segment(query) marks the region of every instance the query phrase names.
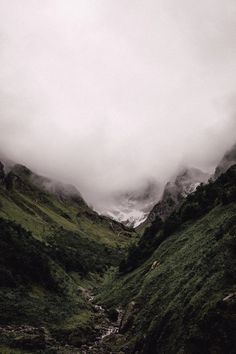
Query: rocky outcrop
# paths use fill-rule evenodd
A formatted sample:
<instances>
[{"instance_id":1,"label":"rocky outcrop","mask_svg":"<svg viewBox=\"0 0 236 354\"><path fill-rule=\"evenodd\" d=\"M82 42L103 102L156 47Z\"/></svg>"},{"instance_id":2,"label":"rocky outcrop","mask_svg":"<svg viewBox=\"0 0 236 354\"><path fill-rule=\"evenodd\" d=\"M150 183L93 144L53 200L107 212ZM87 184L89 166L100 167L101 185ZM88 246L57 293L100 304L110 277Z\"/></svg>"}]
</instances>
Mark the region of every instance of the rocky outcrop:
<instances>
[{"instance_id":1,"label":"rocky outcrop","mask_svg":"<svg viewBox=\"0 0 236 354\"><path fill-rule=\"evenodd\" d=\"M158 215L163 221L177 208L181 206L187 195L193 193L196 189L201 183L207 183L210 177L209 173L202 172L201 170L194 168L186 168L178 174L176 178L166 184L161 200L154 206L149 215L145 223L148 224L155 220Z\"/></svg>"}]
</instances>

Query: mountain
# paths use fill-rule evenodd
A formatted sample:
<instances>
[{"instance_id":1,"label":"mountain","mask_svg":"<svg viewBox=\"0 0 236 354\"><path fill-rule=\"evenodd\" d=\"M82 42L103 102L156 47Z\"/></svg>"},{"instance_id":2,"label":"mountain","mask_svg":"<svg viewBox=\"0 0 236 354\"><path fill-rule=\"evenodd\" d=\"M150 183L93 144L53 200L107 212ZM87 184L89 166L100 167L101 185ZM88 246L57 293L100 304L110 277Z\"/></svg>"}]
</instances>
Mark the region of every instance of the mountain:
<instances>
[{"instance_id":1,"label":"mountain","mask_svg":"<svg viewBox=\"0 0 236 354\"><path fill-rule=\"evenodd\" d=\"M226 153L221 160L216 168L214 176L215 179L219 177L222 173L226 172L229 167L236 163L236 144L234 144L230 150L226 152Z\"/></svg>"},{"instance_id":2,"label":"mountain","mask_svg":"<svg viewBox=\"0 0 236 354\"><path fill-rule=\"evenodd\" d=\"M198 185L202 183L206 183L211 175L195 168L185 168L172 180L166 184L162 197L160 198L160 186L155 182L149 182L141 189L121 193L117 193L114 197L110 207L106 207L101 213L128 226L139 229L144 229L158 214L163 220L178 206L182 203L188 194L194 192Z\"/></svg>"},{"instance_id":3,"label":"mountain","mask_svg":"<svg viewBox=\"0 0 236 354\"><path fill-rule=\"evenodd\" d=\"M158 199L160 191L159 187L157 183L152 181L149 181L141 188L132 191L117 193L113 196L112 200L109 205L104 208L101 213L127 226L135 228L136 227L145 221L150 211Z\"/></svg>"},{"instance_id":4,"label":"mountain","mask_svg":"<svg viewBox=\"0 0 236 354\"><path fill-rule=\"evenodd\" d=\"M104 345L106 349L116 353L120 352L140 354L232 354L236 352L235 328L236 304L236 274L236 164L215 181L211 181L207 184L199 186L195 192L189 194L178 210L174 211L164 222L158 216L153 221L151 227L147 228L137 245L130 249L128 258L120 264L120 273L115 273L110 281L104 285L103 290L98 294L97 302L105 304L109 308L118 308L123 311L119 329L119 335L111 337Z\"/></svg>"},{"instance_id":5,"label":"mountain","mask_svg":"<svg viewBox=\"0 0 236 354\"><path fill-rule=\"evenodd\" d=\"M163 204L152 217L142 234L108 217L101 216L89 207L77 189L36 174L26 167L1 161L0 166L0 353L73 354L232 354L236 352L235 330L236 302L236 237L236 164L232 166L217 178L207 181L208 175L196 169L185 169L167 184L162 198ZM154 185L136 192L119 194L121 200L133 200L143 206L145 201L149 203L158 188Z\"/></svg>"},{"instance_id":6,"label":"mountain","mask_svg":"<svg viewBox=\"0 0 236 354\"><path fill-rule=\"evenodd\" d=\"M158 216L164 221L175 209L181 205L187 196L189 194L193 193L196 189L201 183L205 183L210 179L210 174L201 171L201 170L194 168L184 168L179 174L166 184L164 191L160 200L158 203L156 203L148 215L144 223L140 228L144 229L143 228L147 226Z\"/></svg>"},{"instance_id":7,"label":"mountain","mask_svg":"<svg viewBox=\"0 0 236 354\"><path fill-rule=\"evenodd\" d=\"M98 333L94 326L98 315L95 308L88 300L87 292L99 282L108 268L118 266L132 239L137 236L132 230L113 220L99 215L90 209L77 190L71 186L67 186L38 175L22 165L8 165L4 162L0 162L0 353L58 353L62 352L69 353L75 352L75 348L86 342L86 343ZM68 349L63 349L66 344Z\"/></svg>"},{"instance_id":8,"label":"mountain","mask_svg":"<svg viewBox=\"0 0 236 354\"><path fill-rule=\"evenodd\" d=\"M236 143L224 156L218 165L213 176L196 168L184 168L171 180L166 184L162 195L160 199L160 186L155 182L148 182L144 187L137 190L119 193L115 195L111 204L100 211L103 214L128 226L136 228L142 231L154 220L157 215L163 220L170 215L173 210L181 205L187 195L193 193L201 183L205 184L212 176L215 179L225 172L226 172L229 167L236 163Z\"/></svg>"}]
</instances>

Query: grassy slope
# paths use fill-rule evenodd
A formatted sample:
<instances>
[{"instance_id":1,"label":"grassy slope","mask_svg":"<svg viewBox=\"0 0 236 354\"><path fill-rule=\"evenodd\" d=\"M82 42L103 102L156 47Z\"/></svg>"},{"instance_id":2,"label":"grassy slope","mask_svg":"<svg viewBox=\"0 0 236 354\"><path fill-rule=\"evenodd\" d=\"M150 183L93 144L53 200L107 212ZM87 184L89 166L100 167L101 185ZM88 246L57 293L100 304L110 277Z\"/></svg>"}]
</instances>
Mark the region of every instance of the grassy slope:
<instances>
[{"instance_id":1,"label":"grassy slope","mask_svg":"<svg viewBox=\"0 0 236 354\"><path fill-rule=\"evenodd\" d=\"M176 214L171 230L159 246L150 242L150 253L146 253L141 264L134 262L132 271L124 275L109 275L97 300L108 307L128 307L126 325L122 336L116 336L112 345L115 352L126 347L126 353L151 354L196 354L200 353L213 354L234 353L233 332L235 328L235 296L223 301L227 295L235 292L235 265L236 203L228 201L235 195L235 174L229 175L221 179L220 184L207 187L201 187L195 196L190 197L180 214ZM89 286L91 276L89 271L102 273L108 266L117 265L130 240L130 233L107 220L92 213L86 205L79 206L73 202L60 202L55 196L34 187L25 180L7 192L5 186L0 187L0 216L7 220L14 220L33 233L28 233L12 223L8 224L2 219L0 230L8 236L0 247L3 251L11 247L18 257L13 257L9 260L4 260L5 251L1 256L3 260L2 265L8 267L0 272L2 286L0 291L1 323L28 323L36 326L45 325L59 338L79 343L87 340L89 335L93 335L93 322L96 315L77 292L78 284ZM20 264L21 259L31 269L37 268L33 274L28 274ZM158 267L151 270L154 261L161 262ZM227 192L224 196L225 204L220 202L222 192ZM200 214L194 221L191 216L193 212ZM189 221L179 223L180 218L185 219L190 216ZM15 267L15 258L19 260L19 266ZM44 274L40 277L35 279L35 274Z\"/></svg>"},{"instance_id":2,"label":"grassy slope","mask_svg":"<svg viewBox=\"0 0 236 354\"><path fill-rule=\"evenodd\" d=\"M51 239L63 230L63 236L67 232L77 238L77 247L80 243L83 248L86 243L88 251L90 247L93 253L96 245L99 249L100 263L103 266L111 261L111 257L107 259L107 254L113 255L113 260L116 265L120 258L117 248L122 254L122 250L126 249L130 241L130 237L132 233L125 229L119 224L98 216L83 202L78 202L68 199L63 202L58 198L52 194L41 188L36 187L27 176L21 176L21 174L17 174L20 181L15 182L13 186L8 190L4 184L0 185L0 217L5 219L14 221L24 227L27 231L31 231L34 237L44 242L48 242L48 238Z\"/></svg>"},{"instance_id":3,"label":"grassy slope","mask_svg":"<svg viewBox=\"0 0 236 354\"><path fill-rule=\"evenodd\" d=\"M0 324L26 324L36 326L47 326L57 337L69 342L74 330L82 342L86 340L86 336L93 334L93 322L96 315L78 291L78 286L86 283L87 287L94 284L108 267L118 265L130 241L133 234L119 224L98 216L85 203L68 199L63 201L45 190L34 185L27 176L16 173L17 178L14 176L12 185L8 189L6 183L0 183L0 247L2 251L0 266ZM29 267L33 273L25 279L24 275ZM43 274L41 278L37 274Z\"/></svg>"},{"instance_id":4,"label":"grassy slope","mask_svg":"<svg viewBox=\"0 0 236 354\"><path fill-rule=\"evenodd\" d=\"M55 197L44 191L40 191L42 199L37 199L34 194L24 193L16 189L6 193L6 189L0 187L0 217L14 221L22 225L27 230L31 231L37 238L42 239L46 233L52 233L54 229L61 227L66 230L75 232L80 231L90 238L112 246L117 246L117 244L127 246L127 236L124 236L125 232L117 234L110 228L108 223L98 223L84 215L77 216L78 212L78 205L71 203L62 203Z\"/></svg>"},{"instance_id":5,"label":"grassy slope","mask_svg":"<svg viewBox=\"0 0 236 354\"><path fill-rule=\"evenodd\" d=\"M163 353L167 354L188 353L202 353L227 354L235 352L234 332L236 328L235 323L235 297L228 301L222 301L226 296L236 291L236 279L235 275L236 263L236 203L217 206L195 222L191 221L183 225L181 230L177 231L164 241L144 263L133 271L123 276L118 276L108 281L97 300L111 307L127 307L132 301L136 302L128 315L129 320L123 336L113 343L115 349L130 348L130 352L150 354ZM161 263L154 271L150 269L155 260Z\"/></svg>"},{"instance_id":6,"label":"grassy slope","mask_svg":"<svg viewBox=\"0 0 236 354\"><path fill-rule=\"evenodd\" d=\"M0 325L13 325L18 326L23 324L37 327L41 326L45 326L58 336L59 339L68 337L74 329L78 329L84 333L85 331L92 332L92 322L94 314L91 308L77 291L78 285L57 259L53 260L50 254L51 250L42 243L33 238L31 233L27 232L22 228L13 222L7 221L0 219L0 228L1 232L0 245ZM67 322L69 324L74 317L73 326L67 326ZM1 341L4 345L4 339L0 337Z\"/></svg>"}]
</instances>

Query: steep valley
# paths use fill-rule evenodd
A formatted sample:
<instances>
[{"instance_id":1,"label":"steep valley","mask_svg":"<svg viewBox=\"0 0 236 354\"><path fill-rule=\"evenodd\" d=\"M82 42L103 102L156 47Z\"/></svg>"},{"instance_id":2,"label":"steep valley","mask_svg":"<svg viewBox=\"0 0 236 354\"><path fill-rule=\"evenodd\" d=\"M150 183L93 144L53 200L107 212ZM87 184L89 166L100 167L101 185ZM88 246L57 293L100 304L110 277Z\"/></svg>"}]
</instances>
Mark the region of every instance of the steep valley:
<instances>
[{"instance_id":1,"label":"steep valley","mask_svg":"<svg viewBox=\"0 0 236 354\"><path fill-rule=\"evenodd\" d=\"M74 188L57 184L57 188L51 188L50 180L36 175L24 166L17 165L8 172L2 163L0 170L0 353L7 354L13 353L126 354L234 354L236 350L235 336L236 326L236 165L232 166L216 179L200 185L163 219L157 214L147 225L142 234L111 219L97 214L84 201L80 194Z\"/></svg>"},{"instance_id":2,"label":"steep valley","mask_svg":"<svg viewBox=\"0 0 236 354\"><path fill-rule=\"evenodd\" d=\"M24 166L17 165L7 172L1 162L0 195L0 251L1 255L0 266L0 337L1 353L8 353L8 347L15 352L44 352L63 352L63 346L68 345L77 347L87 342L97 334L95 327L97 313L95 308L84 295L84 289L94 288L101 280L107 270L111 267L117 267L128 246L137 236L133 230L105 217L100 216L87 206L77 191L67 194L64 190L68 191L67 187L49 191L44 186L45 179L36 175ZM67 347L66 352L70 352Z\"/></svg>"}]
</instances>

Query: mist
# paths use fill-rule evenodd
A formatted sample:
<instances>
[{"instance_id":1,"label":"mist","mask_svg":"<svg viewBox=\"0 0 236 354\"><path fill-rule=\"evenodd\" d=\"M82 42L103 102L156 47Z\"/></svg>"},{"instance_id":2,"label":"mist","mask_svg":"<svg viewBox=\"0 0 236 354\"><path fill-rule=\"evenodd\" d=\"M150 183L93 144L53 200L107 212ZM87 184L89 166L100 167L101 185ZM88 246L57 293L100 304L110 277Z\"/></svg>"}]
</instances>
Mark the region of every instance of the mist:
<instances>
[{"instance_id":1,"label":"mist","mask_svg":"<svg viewBox=\"0 0 236 354\"><path fill-rule=\"evenodd\" d=\"M161 186L182 166L190 165L211 172L223 154L236 141L235 88L236 76L236 2L232 0L201 0L197 1L189 0L118 0L52 0L48 1L28 0L0 0L0 153L15 161L25 164L38 173L75 185L89 202L98 205L112 193L141 187L148 180L156 180Z\"/></svg>"}]
</instances>

